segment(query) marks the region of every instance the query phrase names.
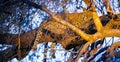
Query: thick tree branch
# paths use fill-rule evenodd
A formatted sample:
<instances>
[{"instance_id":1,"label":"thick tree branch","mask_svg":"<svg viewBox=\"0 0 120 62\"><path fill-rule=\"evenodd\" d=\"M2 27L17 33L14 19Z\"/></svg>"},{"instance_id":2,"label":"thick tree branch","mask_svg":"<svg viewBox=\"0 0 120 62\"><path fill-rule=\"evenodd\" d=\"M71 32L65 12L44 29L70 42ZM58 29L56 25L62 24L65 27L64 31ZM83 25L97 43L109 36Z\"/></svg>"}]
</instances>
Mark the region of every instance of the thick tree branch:
<instances>
[{"instance_id":1,"label":"thick tree branch","mask_svg":"<svg viewBox=\"0 0 120 62\"><path fill-rule=\"evenodd\" d=\"M87 34L83 32L83 31L71 24L66 21L55 16L55 14L51 12L46 8L42 6L35 3L31 2L27 0L28 1L23 1L26 3L31 6L36 7L34 8L38 8L46 12L47 13L58 22L66 26L67 26L71 29L78 34L84 39L88 41L91 39L89 37L91 36Z\"/></svg>"},{"instance_id":2,"label":"thick tree branch","mask_svg":"<svg viewBox=\"0 0 120 62\"><path fill-rule=\"evenodd\" d=\"M78 61L81 55L85 52L89 45L93 43L98 39L102 39L106 37L110 37L115 36L120 37L120 30L110 29L103 29L102 31L98 32L89 38L91 38L91 41L87 42L80 51L77 58L76 58L75 62L79 62ZM112 34L111 35L111 33L112 33Z\"/></svg>"},{"instance_id":3,"label":"thick tree branch","mask_svg":"<svg viewBox=\"0 0 120 62\"><path fill-rule=\"evenodd\" d=\"M93 12L93 16L94 22L98 31L99 32L93 35L89 35L85 33L78 28L71 24L62 19L59 18L55 16L55 14L51 12L47 9L46 8L42 8L42 10L49 14L50 16L58 22L64 25L69 27L71 29L78 34L84 39L88 41L90 41L86 43L80 52L77 59L76 60L77 62L80 56L81 56L83 52L85 52L88 46L93 43L98 39L105 38L103 37L110 36L116 36L120 37L120 35L117 34L120 33L120 31L118 30L104 30L101 22L96 12ZM113 32L117 32L114 34L110 34ZM92 5L93 9L94 11L95 9ZM103 29L103 30L102 31L102 29Z\"/></svg>"}]
</instances>

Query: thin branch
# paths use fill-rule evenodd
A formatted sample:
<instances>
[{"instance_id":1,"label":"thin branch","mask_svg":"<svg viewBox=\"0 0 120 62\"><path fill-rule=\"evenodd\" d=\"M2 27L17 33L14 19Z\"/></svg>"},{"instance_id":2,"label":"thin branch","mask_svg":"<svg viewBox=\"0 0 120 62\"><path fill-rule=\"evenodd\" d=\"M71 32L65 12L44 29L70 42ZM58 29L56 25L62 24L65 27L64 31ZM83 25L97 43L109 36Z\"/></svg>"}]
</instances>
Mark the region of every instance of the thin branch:
<instances>
[{"instance_id":1,"label":"thin branch","mask_svg":"<svg viewBox=\"0 0 120 62\"><path fill-rule=\"evenodd\" d=\"M95 0L93 0L94 5L92 5L92 8L94 10L93 12L93 19L94 19L94 22L97 30L100 31L103 27L99 17L97 13L97 11L95 11L95 7L94 6L95 5ZM94 11L95 11L95 12Z\"/></svg>"},{"instance_id":2,"label":"thin branch","mask_svg":"<svg viewBox=\"0 0 120 62\"><path fill-rule=\"evenodd\" d=\"M114 13L113 9L110 3L110 0L102 0L105 6L106 6L107 12Z\"/></svg>"},{"instance_id":3,"label":"thin branch","mask_svg":"<svg viewBox=\"0 0 120 62\"><path fill-rule=\"evenodd\" d=\"M99 17L97 13L93 4L91 4L92 2L88 1L89 0L84 0L84 1L87 5L87 6L91 5L91 7L90 7L93 12L93 17L95 25L98 31L100 31L103 27ZM95 2L95 0L93 0L93 2L94 4Z\"/></svg>"},{"instance_id":4,"label":"thin branch","mask_svg":"<svg viewBox=\"0 0 120 62\"><path fill-rule=\"evenodd\" d=\"M98 31L100 31L103 27L99 17L97 13L98 12L93 12L93 17L95 25Z\"/></svg>"},{"instance_id":5,"label":"thin branch","mask_svg":"<svg viewBox=\"0 0 120 62\"><path fill-rule=\"evenodd\" d=\"M107 57L109 58L106 60L109 60L114 57L116 56L116 53L119 57L119 53L114 51L116 50L115 49L119 47L120 45L120 41L117 42L116 41L113 45L112 43L112 47L111 45L107 50L107 53L109 53Z\"/></svg>"},{"instance_id":6,"label":"thin branch","mask_svg":"<svg viewBox=\"0 0 120 62\"><path fill-rule=\"evenodd\" d=\"M75 62L79 62L78 61L80 57L83 53L84 52L85 52L88 47L91 43L90 41L86 43L80 51L76 59L75 58Z\"/></svg>"},{"instance_id":7,"label":"thin branch","mask_svg":"<svg viewBox=\"0 0 120 62\"><path fill-rule=\"evenodd\" d=\"M111 57L112 56L114 55L114 49L119 47L120 45L120 41L116 42L108 49L108 51Z\"/></svg>"}]
</instances>

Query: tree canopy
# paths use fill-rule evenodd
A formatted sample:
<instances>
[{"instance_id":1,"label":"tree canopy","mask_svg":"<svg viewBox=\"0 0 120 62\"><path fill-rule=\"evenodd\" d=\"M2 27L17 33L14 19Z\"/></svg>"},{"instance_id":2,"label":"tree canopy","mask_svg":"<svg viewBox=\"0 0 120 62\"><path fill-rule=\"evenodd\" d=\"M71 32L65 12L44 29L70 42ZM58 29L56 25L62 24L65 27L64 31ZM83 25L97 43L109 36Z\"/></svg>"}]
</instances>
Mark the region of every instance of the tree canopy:
<instances>
[{"instance_id":1,"label":"tree canopy","mask_svg":"<svg viewBox=\"0 0 120 62\"><path fill-rule=\"evenodd\" d=\"M2 62L7 61L13 58L16 58L20 60L26 56L32 48L35 52L37 48L37 44L41 43L45 43L44 45L46 49L44 49L44 59L42 59L46 62L48 60L46 59L47 55L46 54L49 48L47 48L48 42L52 43L50 47L51 51L52 58L55 58L55 47L58 43L62 45L66 52L67 51L71 52L70 56L69 57L66 61L72 62L73 61L77 62L83 57L82 61L84 62L93 61L110 61L115 60L115 59L120 57L120 50L116 51L116 49L119 49L120 44L120 40L115 41L113 40L112 39L112 44L107 46L105 43L107 37L111 37L113 39L117 37L119 38L120 36L120 27L119 0L118 1L110 0L1 0L0 3L0 44L2 45L7 44L12 45L12 47L5 49L7 50L0 51L2 54L0 54L0 61ZM97 58L96 58L98 54L104 55L103 57ZM100 53L105 52L102 54ZM72 50L72 51L69 50L73 49ZM104 44L106 45L105 47Z\"/></svg>"}]
</instances>

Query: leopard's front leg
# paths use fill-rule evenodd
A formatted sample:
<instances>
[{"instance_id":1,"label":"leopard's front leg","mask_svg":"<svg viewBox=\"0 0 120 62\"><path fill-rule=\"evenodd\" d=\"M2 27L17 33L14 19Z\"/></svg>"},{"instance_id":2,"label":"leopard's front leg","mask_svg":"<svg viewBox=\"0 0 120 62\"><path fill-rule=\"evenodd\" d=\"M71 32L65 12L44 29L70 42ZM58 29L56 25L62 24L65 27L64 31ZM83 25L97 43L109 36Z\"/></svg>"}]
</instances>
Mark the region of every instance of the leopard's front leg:
<instances>
[{"instance_id":1,"label":"leopard's front leg","mask_svg":"<svg viewBox=\"0 0 120 62\"><path fill-rule=\"evenodd\" d=\"M34 51L37 49L37 44L39 44L40 38L41 38L43 34L40 28L39 28L37 32L37 34L33 45L32 48Z\"/></svg>"}]
</instances>

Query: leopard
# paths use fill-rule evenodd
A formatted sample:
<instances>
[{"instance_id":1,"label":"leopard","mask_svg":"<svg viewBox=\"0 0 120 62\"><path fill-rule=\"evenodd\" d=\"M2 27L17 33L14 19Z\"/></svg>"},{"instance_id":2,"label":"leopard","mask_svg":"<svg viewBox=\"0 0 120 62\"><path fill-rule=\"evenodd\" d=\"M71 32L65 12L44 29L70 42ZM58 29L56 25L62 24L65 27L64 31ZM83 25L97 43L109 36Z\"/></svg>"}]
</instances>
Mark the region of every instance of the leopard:
<instances>
[{"instance_id":1,"label":"leopard","mask_svg":"<svg viewBox=\"0 0 120 62\"><path fill-rule=\"evenodd\" d=\"M39 30L38 28L37 34L35 39L34 44L32 48L34 50L38 49L37 48L37 44L41 43L40 42L40 38L46 34L43 30L43 29L48 31L45 32L52 32L47 34L50 34L48 36L53 39L55 39L50 42L54 42L52 43L57 42L58 42L64 45L62 46L66 48L67 48L66 44L68 43L63 42L67 40L68 41L67 39L70 39L69 42L70 40L70 43L76 41L77 38L77 41L80 40L83 41L83 39L81 40L81 37L75 33L68 27L60 23L55 21L55 19L53 19L52 17L48 19L43 21L40 25ZM88 29L84 29L89 27L90 26L88 25L93 23L92 16L92 12L84 12L82 13L66 13L65 12L64 17L60 14L56 14L57 17L61 19L63 19L75 26L79 28L85 32L87 32ZM69 43L67 44L69 45ZM80 44L79 42L78 44ZM61 37L63 38L60 38Z\"/></svg>"}]
</instances>

